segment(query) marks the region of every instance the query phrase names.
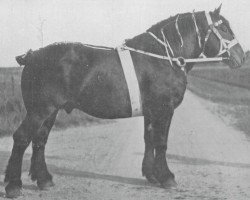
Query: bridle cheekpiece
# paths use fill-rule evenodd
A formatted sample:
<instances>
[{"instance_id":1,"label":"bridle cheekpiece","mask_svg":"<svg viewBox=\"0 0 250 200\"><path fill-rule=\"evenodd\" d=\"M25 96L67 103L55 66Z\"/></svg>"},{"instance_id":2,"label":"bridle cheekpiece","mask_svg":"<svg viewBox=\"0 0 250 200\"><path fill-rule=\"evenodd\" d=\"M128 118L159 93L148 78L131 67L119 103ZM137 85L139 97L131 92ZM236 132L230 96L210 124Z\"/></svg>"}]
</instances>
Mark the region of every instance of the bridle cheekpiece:
<instances>
[{"instance_id":1,"label":"bridle cheekpiece","mask_svg":"<svg viewBox=\"0 0 250 200\"><path fill-rule=\"evenodd\" d=\"M213 23L211 17L211 15L209 13L205 12L205 14L209 28L205 38L204 44L203 46L203 50L201 54L204 56L205 45L206 45L208 38L209 40L210 35L212 32L216 35L220 42L220 47L219 51L216 56L218 57L219 56L224 55L222 54L226 53L228 54L228 58L230 57L230 53L229 50L234 46L237 44L238 44L238 40L237 40L234 35L234 39L230 41L226 39L223 38L220 33L216 27L217 27L223 23L222 20L220 20L216 22Z\"/></svg>"}]
</instances>

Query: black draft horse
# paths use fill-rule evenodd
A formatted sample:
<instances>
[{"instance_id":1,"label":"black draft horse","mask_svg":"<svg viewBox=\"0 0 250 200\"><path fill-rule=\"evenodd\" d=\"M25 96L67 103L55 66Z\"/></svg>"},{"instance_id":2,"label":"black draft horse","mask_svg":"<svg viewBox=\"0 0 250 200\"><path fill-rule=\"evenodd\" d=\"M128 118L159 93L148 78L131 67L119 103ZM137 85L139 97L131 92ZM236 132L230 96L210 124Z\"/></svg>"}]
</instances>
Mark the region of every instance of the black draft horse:
<instances>
[{"instance_id":1,"label":"black draft horse","mask_svg":"<svg viewBox=\"0 0 250 200\"><path fill-rule=\"evenodd\" d=\"M69 113L76 108L96 117L113 119L131 117L131 109L129 93L120 60L116 49L99 47L77 43L56 43L35 51L29 51L24 55L16 57L18 63L25 66L22 73L21 86L24 103L27 111L27 115L13 135L14 142L12 152L8 164L5 177L7 197L16 197L20 195L22 186L21 175L21 170L23 155L32 140L33 155L32 153L30 172L32 181L37 181L38 188L43 189L53 186L52 177L48 170L46 165L44 152L49 133L55 121L59 109L64 109ZM150 183L159 183L165 188L175 185L174 174L169 170L166 159L167 144L169 129L174 110L182 101L186 89L187 81L186 73L181 68L178 63L137 52L131 50L131 55L140 89L145 128L144 138L145 142L145 152L142 167L142 173ZM234 40L234 35L227 20L221 16L220 7L209 13L210 23L205 12L183 13L162 21L154 25L145 32L125 42L126 46L135 49L160 55L166 56L166 52L171 54L170 47L173 52L171 56L180 57L184 59L197 58L202 54L210 58L219 56L225 58L224 62L232 68L240 67L244 61L244 53L239 43L225 46L226 42ZM194 63L189 62L184 67L187 72L192 69ZM175 25L178 17L178 27Z\"/></svg>"}]
</instances>

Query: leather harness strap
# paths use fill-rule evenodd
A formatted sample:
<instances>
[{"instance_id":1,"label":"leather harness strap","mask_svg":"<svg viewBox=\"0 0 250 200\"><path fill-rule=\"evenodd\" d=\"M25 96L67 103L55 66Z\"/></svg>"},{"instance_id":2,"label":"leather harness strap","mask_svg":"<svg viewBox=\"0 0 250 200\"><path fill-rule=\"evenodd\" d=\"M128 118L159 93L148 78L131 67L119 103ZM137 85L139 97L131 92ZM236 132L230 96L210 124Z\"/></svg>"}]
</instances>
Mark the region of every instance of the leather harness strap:
<instances>
[{"instance_id":1,"label":"leather harness strap","mask_svg":"<svg viewBox=\"0 0 250 200\"><path fill-rule=\"evenodd\" d=\"M132 117L138 116L142 116L142 107L141 98L138 80L136 74L130 52L129 50L125 50L121 47L117 47L117 50L121 63L124 74L128 88L131 105L132 113Z\"/></svg>"}]
</instances>

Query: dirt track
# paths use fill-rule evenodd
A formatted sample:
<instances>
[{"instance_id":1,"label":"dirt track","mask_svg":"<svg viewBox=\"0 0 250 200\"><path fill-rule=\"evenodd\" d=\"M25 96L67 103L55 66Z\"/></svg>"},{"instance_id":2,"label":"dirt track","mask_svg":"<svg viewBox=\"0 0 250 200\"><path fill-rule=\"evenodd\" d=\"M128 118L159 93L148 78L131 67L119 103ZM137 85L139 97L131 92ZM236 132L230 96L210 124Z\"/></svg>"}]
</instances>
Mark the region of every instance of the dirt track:
<instances>
[{"instance_id":1,"label":"dirt track","mask_svg":"<svg viewBox=\"0 0 250 200\"><path fill-rule=\"evenodd\" d=\"M118 199L122 200L137 199L149 200L154 199L195 199L199 200L210 199L250 199L250 144L244 134L228 126L217 116L210 113L206 108L209 103L187 92L184 101L180 107L176 110L171 129L167 159L171 170L175 173L178 188L167 190L148 184L141 174L141 163L143 156L143 119L139 118L120 120L114 123L96 126L72 128L59 132L55 131L51 133L46 152L47 166L54 176L55 187L48 191L39 191L28 176L29 162L31 151L28 149L23 162L23 179L24 187L23 192L24 196L17 199L76 199L99 200ZM12 138L2 138L0 142L0 200L4 195L3 173L12 147Z\"/></svg>"}]
</instances>

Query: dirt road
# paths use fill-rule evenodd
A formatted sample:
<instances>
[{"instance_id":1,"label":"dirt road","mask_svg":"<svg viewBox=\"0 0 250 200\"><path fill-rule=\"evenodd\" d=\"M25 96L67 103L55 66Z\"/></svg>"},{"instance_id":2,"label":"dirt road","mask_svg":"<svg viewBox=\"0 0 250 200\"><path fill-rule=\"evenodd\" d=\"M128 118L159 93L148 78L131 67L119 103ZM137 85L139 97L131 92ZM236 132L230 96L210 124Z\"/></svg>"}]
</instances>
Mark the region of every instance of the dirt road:
<instances>
[{"instance_id":1,"label":"dirt road","mask_svg":"<svg viewBox=\"0 0 250 200\"><path fill-rule=\"evenodd\" d=\"M180 107L176 110L170 133L167 157L170 169L176 174L177 188L168 190L148 184L141 174L141 163L143 156L143 118L139 118L120 120L114 123L96 126L71 128L64 131L53 131L50 136L46 152L47 166L54 176L55 187L47 191L39 191L28 176L31 148L28 149L23 162L23 196L17 199L44 199L48 200L61 199L77 200L81 199L94 200L123 200L140 199L145 200L160 199L195 199L199 200L210 199L230 199L235 200L250 199L250 144L244 134L226 125L219 117L214 115L205 108L210 104L187 91L184 101ZM4 195L4 171L12 145L12 138L2 138L0 142L0 200Z\"/></svg>"}]
</instances>

